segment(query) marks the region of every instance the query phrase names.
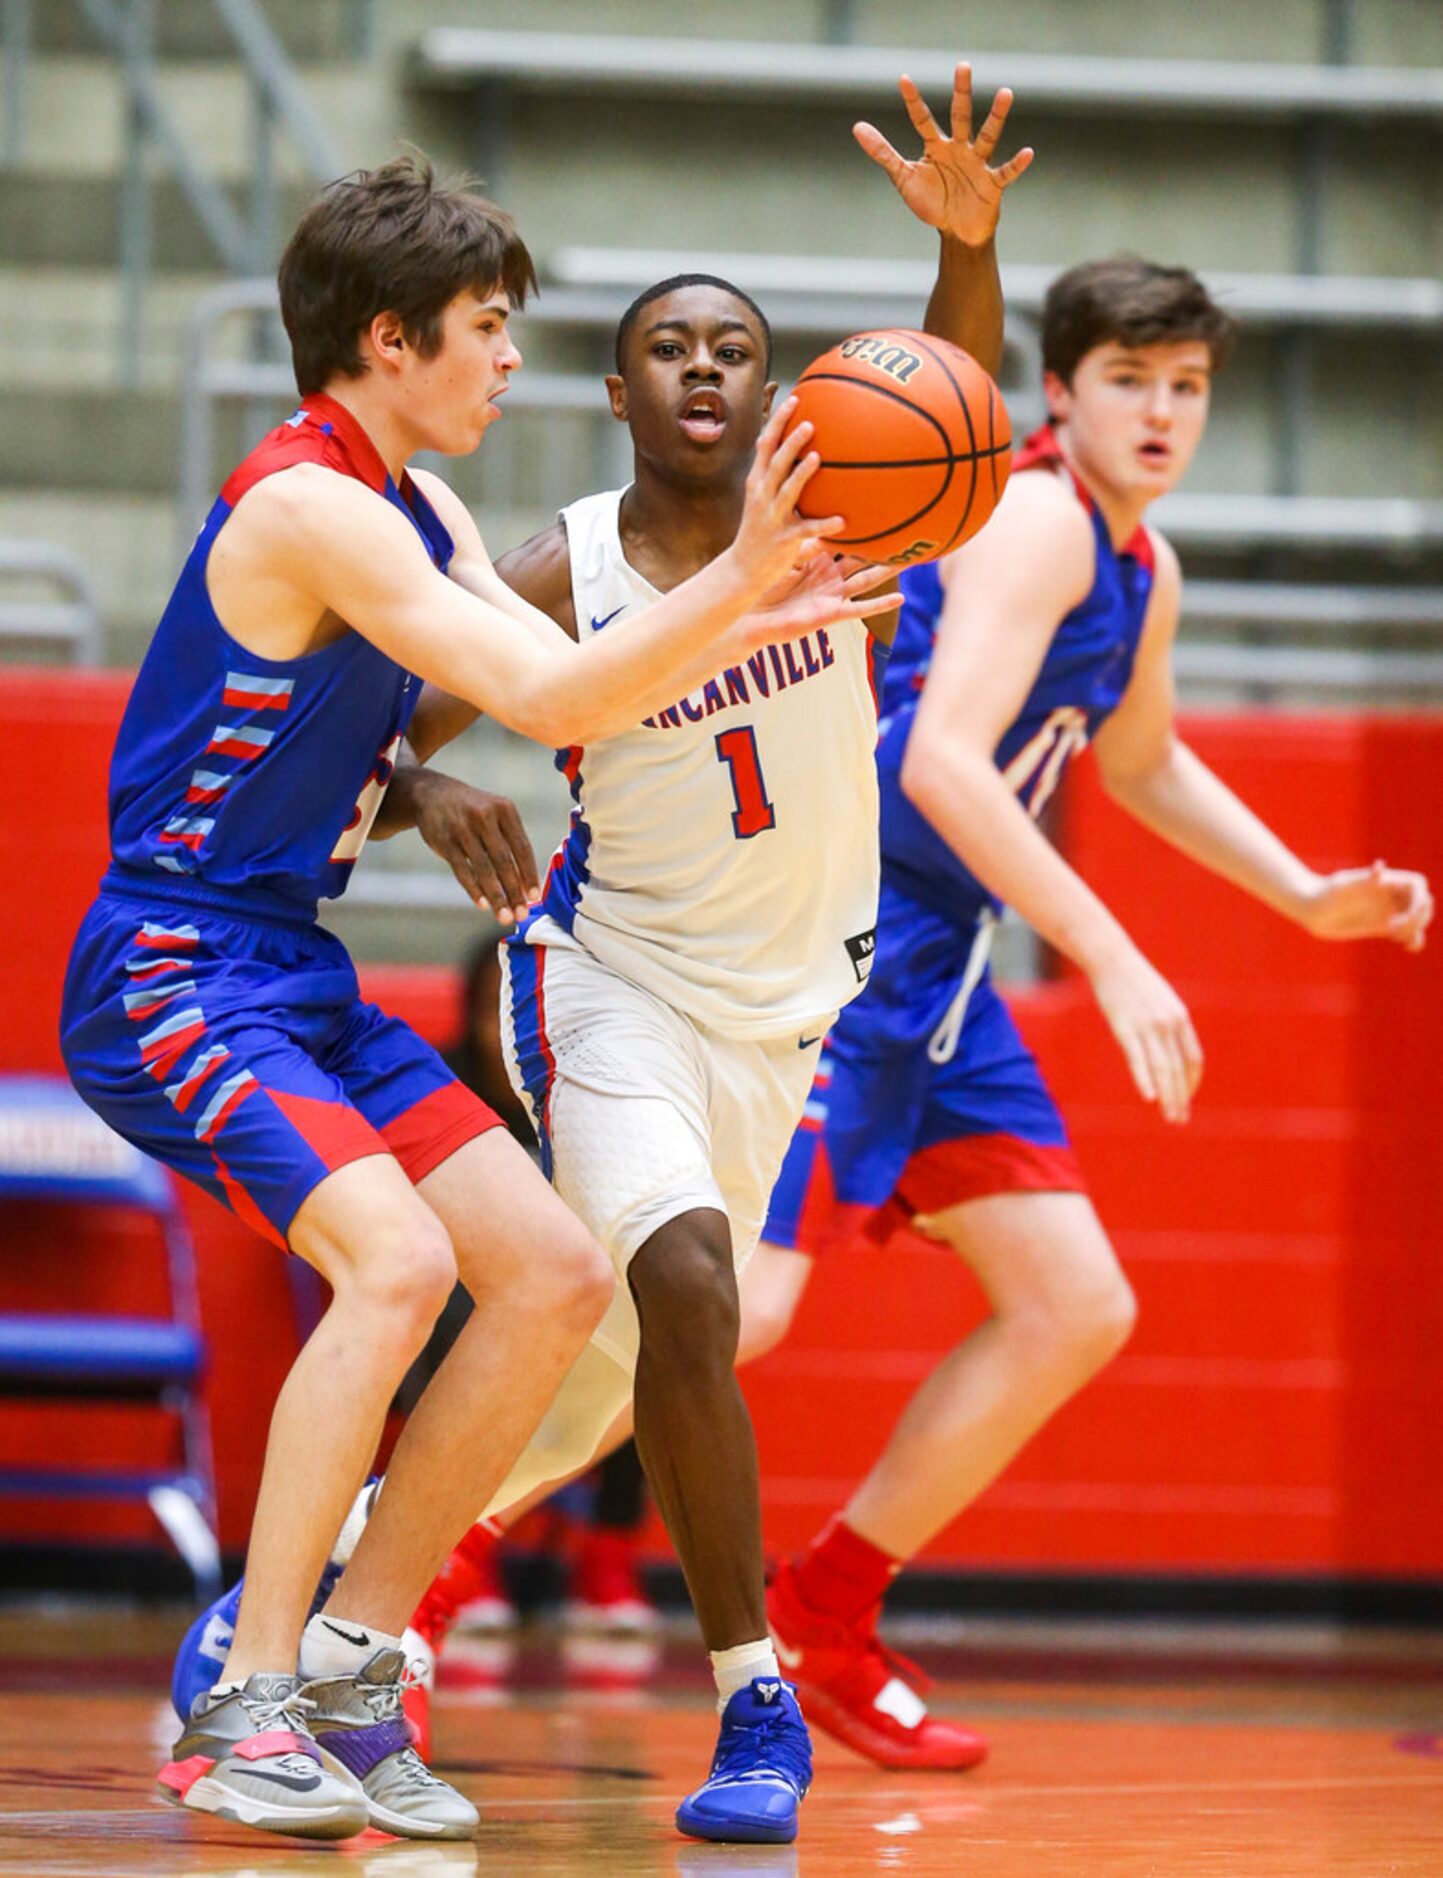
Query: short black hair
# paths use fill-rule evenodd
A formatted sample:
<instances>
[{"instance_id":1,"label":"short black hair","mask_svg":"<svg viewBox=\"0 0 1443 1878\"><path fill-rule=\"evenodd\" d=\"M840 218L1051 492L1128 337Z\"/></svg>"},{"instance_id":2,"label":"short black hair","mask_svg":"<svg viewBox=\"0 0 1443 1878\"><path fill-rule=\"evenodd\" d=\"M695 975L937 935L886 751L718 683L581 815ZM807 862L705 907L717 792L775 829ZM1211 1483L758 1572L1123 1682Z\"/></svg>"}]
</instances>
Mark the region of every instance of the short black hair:
<instances>
[{"instance_id":1,"label":"short black hair","mask_svg":"<svg viewBox=\"0 0 1443 1878\"><path fill-rule=\"evenodd\" d=\"M1076 265L1053 280L1045 297L1042 319L1043 366L1069 385L1080 358L1110 340L1135 348L1196 339L1208 346L1213 370L1222 367L1237 332L1233 318L1216 303L1199 277L1186 267L1159 265L1129 253Z\"/></svg>"},{"instance_id":2,"label":"short black hair","mask_svg":"<svg viewBox=\"0 0 1443 1878\"><path fill-rule=\"evenodd\" d=\"M751 296L731 282L714 275L703 273L683 273L665 279L642 291L633 301L622 316L616 333L616 363L618 374L624 371L623 357L626 340L638 316L648 305L674 291L695 286L707 286L721 289L749 308L759 322L765 345L765 370L770 373L773 353L773 339L769 322L759 305Z\"/></svg>"}]
</instances>

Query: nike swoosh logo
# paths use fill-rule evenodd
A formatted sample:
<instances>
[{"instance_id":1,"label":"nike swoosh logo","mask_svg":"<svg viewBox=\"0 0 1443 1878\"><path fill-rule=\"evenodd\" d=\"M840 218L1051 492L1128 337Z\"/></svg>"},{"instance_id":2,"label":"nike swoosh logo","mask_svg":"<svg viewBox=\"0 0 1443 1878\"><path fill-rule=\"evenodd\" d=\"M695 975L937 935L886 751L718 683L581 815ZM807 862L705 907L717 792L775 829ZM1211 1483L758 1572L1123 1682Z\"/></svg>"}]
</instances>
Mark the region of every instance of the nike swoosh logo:
<instances>
[{"instance_id":1,"label":"nike swoosh logo","mask_svg":"<svg viewBox=\"0 0 1443 1878\"><path fill-rule=\"evenodd\" d=\"M370 1645L371 1640L368 1633L364 1631L354 1633L345 1629L340 1625L330 1620L322 1618L323 1624L335 1634L352 1645L359 1647L366 1647Z\"/></svg>"},{"instance_id":2,"label":"nike swoosh logo","mask_svg":"<svg viewBox=\"0 0 1443 1878\"><path fill-rule=\"evenodd\" d=\"M320 1778L318 1774L307 1777L294 1777L258 1769L248 1766L245 1771L249 1778L269 1782L285 1789L299 1793L307 1793L316 1790L320 1784Z\"/></svg>"},{"instance_id":3,"label":"nike swoosh logo","mask_svg":"<svg viewBox=\"0 0 1443 1878\"><path fill-rule=\"evenodd\" d=\"M593 617L591 621L591 629L594 633L602 630L625 609L625 602L611 613L600 619Z\"/></svg>"},{"instance_id":4,"label":"nike swoosh logo","mask_svg":"<svg viewBox=\"0 0 1443 1878\"><path fill-rule=\"evenodd\" d=\"M819 1033L817 1036L810 1038L803 1037L798 1040L798 1048L802 1051L813 1047L822 1041L822 1037L824 1033Z\"/></svg>"},{"instance_id":5,"label":"nike swoosh logo","mask_svg":"<svg viewBox=\"0 0 1443 1878\"><path fill-rule=\"evenodd\" d=\"M796 1668L800 1666L803 1660L803 1652L798 1649L793 1649L785 1645L780 1639L773 1635L772 1640L778 1660L785 1668Z\"/></svg>"}]
</instances>

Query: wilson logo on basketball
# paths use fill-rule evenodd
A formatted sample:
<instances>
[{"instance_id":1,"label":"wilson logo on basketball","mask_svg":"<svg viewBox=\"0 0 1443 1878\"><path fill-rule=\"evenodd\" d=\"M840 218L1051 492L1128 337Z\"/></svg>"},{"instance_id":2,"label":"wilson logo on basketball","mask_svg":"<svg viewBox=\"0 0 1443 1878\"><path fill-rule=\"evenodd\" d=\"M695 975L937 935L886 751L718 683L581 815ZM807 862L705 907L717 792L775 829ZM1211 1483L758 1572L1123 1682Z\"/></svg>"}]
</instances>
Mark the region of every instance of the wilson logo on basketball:
<instances>
[{"instance_id":1,"label":"wilson logo on basketball","mask_svg":"<svg viewBox=\"0 0 1443 1878\"><path fill-rule=\"evenodd\" d=\"M881 329L852 335L811 363L796 384L797 419L813 425L811 445L821 462L797 501L801 514L814 517L842 516L845 528L830 544L870 561L904 567L935 559L972 537L989 519L1006 484L1011 458L1011 430L1005 406L990 376L967 353L939 338L909 329Z\"/></svg>"},{"instance_id":2,"label":"wilson logo on basketball","mask_svg":"<svg viewBox=\"0 0 1443 1878\"><path fill-rule=\"evenodd\" d=\"M898 382L905 385L922 366L921 356L876 336L862 335L843 342L837 349L843 357L871 365Z\"/></svg>"}]
</instances>

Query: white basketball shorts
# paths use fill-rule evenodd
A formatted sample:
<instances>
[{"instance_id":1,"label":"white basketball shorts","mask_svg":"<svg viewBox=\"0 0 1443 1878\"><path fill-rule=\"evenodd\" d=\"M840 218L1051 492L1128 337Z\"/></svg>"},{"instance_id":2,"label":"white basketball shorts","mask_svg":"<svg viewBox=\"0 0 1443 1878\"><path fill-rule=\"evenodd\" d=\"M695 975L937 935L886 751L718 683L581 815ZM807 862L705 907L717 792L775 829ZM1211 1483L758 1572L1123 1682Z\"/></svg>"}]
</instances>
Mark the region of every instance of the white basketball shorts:
<instances>
[{"instance_id":1,"label":"white basketball shorts","mask_svg":"<svg viewBox=\"0 0 1443 1878\"><path fill-rule=\"evenodd\" d=\"M557 1190L610 1254L618 1277L617 1294L593 1341L631 1374L640 1336L625 1272L632 1257L656 1230L681 1214L701 1207L721 1211L729 1218L735 1267L740 1271L755 1249L776 1177L809 1093L825 1026L804 1037L736 1040L704 1027L570 943L504 946L500 1027L509 1073L537 1128L545 1167Z\"/></svg>"}]
</instances>

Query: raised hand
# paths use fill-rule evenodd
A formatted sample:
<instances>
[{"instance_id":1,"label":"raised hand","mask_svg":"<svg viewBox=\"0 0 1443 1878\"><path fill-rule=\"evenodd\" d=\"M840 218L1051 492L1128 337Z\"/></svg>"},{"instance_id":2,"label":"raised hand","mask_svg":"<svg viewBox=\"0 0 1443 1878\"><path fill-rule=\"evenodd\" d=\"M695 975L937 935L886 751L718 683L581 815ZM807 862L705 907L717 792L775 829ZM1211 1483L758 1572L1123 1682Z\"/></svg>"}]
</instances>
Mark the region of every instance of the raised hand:
<instances>
[{"instance_id":1,"label":"raised hand","mask_svg":"<svg viewBox=\"0 0 1443 1878\"><path fill-rule=\"evenodd\" d=\"M1303 924L1316 937L1341 940L1380 938L1393 940L1411 951L1422 951L1434 908L1429 882L1422 874L1389 868L1380 859L1368 868L1343 870L1321 877L1306 907Z\"/></svg>"},{"instance_id":2,"label":"raised hand","mask_svg":"<svg viewBox=\"0 0 1443 1878\"><path fill-rule=\"evenodd\" d=\"M1135 948L1130 947L1092 974L1092 987L1102 1012L1122 1049L1138 1091L1145 1100L1156 1102L1167 1122L1182 1123L1190 1119L1190 1103L1203 1073L1203 1053L1186 1007L1170 985Z\"/></svg>"},{"instance_id":3,"label":"raised hand","mask_svg":"<svg viewBox=\"0 0 1443 1878\"><path fill-rule=\"evenodd\" d=\"M979 246L991 238L998 222L1002 193L1033 163L1034 151L1028 146L998 167L990 163L1002 133L1014 97L1009 87L999 90L981 129L974 136L972 128L972 71L965 60L956 66L950 117L951 135L943 134L914 81L904 74L898 86L910 120L923 142L919 159L907 161L871 123L860 122L852 127L859 146L884 169L913 215L968 246Z\"/></svg>"}]
</instances>

